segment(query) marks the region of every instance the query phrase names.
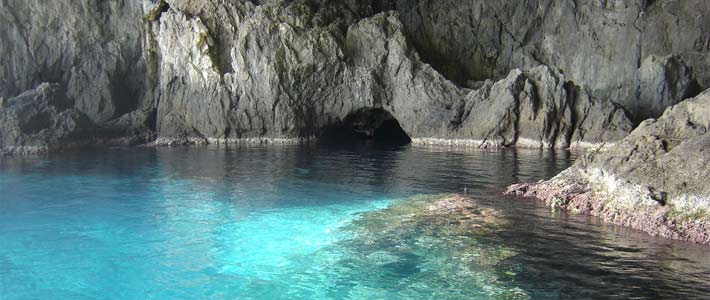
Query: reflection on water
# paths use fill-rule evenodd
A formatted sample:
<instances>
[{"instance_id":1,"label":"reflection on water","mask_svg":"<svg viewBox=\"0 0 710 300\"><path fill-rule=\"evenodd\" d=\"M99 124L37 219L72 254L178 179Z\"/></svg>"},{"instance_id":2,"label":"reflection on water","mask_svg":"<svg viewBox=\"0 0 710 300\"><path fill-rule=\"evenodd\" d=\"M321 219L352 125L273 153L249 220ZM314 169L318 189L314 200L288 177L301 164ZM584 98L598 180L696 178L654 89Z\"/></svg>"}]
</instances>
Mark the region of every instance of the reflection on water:
<instances>
[{"instance_id":1,"label":"reflection on water","mask_svg":"<svg viewBox=\"0 0 710 300\"><path fill-rule=\"evenodd\" d=\"M240 147L148 148L88 151L35 157L0 159L0 296L4 299L422 299L706 299L710 291L710 257L706 247L658 239L633 231L600 223L594 218L551 211L540 204L496 195L506 184L549 178L569 165L575 157L574 153L513 150L492 152L420 147L382 148L372 147L244 146ZM460 220L429 216L410 218L431 198L418 196L457 192L465 190L495 216L495 222L483 222L480 229L460 231Z\"/></svg>"}]
</instances>

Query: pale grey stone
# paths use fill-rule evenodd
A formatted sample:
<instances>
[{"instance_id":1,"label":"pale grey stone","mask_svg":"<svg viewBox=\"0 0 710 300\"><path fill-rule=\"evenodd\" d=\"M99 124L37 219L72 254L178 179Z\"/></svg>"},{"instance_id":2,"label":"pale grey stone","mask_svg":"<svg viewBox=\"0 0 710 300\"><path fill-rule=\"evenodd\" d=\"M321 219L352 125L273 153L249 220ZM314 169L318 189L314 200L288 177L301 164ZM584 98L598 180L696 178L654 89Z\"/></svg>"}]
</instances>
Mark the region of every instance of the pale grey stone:
<instances>
[{"instance_id":1,"label":"pale grey stone","mask_svg":"<svg viewBox=\"0 0 710 300\"><path fill-rule=\"evenodd\" d=\"M97 139L137 137L198 141L272 138L314 138L364 109L383 109L392 115L411 138L478 141L481 146L571 147L618 141L645 117L657 117L665 108L699 92L710 83L710 20L710 2L698 0L551 1L487 1L397 0L387 1L323 0L201 1L169 0L66 1L6 0L0 1L0 37L0 97L9 99L46 81L59 83L74 106L92 120Z\"/></svg>"}]
</instances>

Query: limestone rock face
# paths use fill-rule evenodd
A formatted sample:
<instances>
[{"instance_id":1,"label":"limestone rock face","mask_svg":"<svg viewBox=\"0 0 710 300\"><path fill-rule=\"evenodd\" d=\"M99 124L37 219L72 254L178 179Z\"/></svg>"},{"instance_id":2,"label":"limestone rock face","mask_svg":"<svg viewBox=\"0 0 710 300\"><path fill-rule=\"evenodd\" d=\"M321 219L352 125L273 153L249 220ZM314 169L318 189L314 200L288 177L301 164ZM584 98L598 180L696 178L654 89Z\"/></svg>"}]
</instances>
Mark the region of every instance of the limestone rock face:
<instances>
[{"instance_id":1,"label":"limestone rock face","mask_svg":"<svg viewBox=\"0 0 710 300\"><path fill-rule=\"evenodd\" d=\"M257 15L246 18L232 35L236 37L231 49L232 62L229 68L219 67L217 46L204 22L195 17L191 19L176 11L164 12L157 36L160 53L172 53L169 57L161 57L158 115L158 135L168 138L232 139L264 137L288 138L319 135L324 128L337 125L351 113L367 108L380 108L390 112L413 139L471 139L480 146L498 146L567 147L571 145L574 131L582 141L587 131L600 135L611 131L608 135L619 139L633 127L623 114L610 106L593 105L592 98L557 71L541 66L526 72L515 70L506 78L496 83L488 82L475 90L459 87L422 61L407 39L397 13L381 13L354 23L343 33L331 27L322 27L302 29L272 20L274 7L267 5L249 8L248 14ZM612 124L594 126L577 120L586 120L591 112L606 116L616 113L621 118L611 118ZM264 33L255 29L275 27ZM222 74L223 69L234 70Z\"/></svg>"},{"instance_id":2,"label":"limestone rock face","mask_svg":"<svg viewBox=\"0 0 710 300\"><path fill-rule=\"evenodd\" d=\"M660 57L675 55L693 69L694 75L706 89L710 78L708 70L710 19L703 17L710 14L710 3L703 0L678 1L674 0L647 1L638 0L598 1L591 0L569 1L544 0L524 1L492 1L420 0L416 1L391 1L394 8L400 12L408 34L424 59L451 79L462 84L472 81L505 77L510 69L517 68L525 69L542 64L555 67L563 71L568 79L585 88L595 97L621 104L636 117L635 104L638 87L647 83L636 76L643 62L653 55ZM647 117L641 109L639 118Z\"/></svg>"},{"instance_id":3,"label":"limestone rock face","mask_svg":"<svg viewBox=\"0 0 710 300\"><path fill-rule=\"evenodd\" d=\"M0 134L0 154L9 153L31 153L44 152L52 149L65 147L88 141L92 134L93 124L85 115L74 108L64 95L59 84L42 83L36 88L4 101L0 106Z\"/></svg>"},{"instance_id":4,"label":"limestone rock face","mask_svg":"<svg viewBox=\"0 0 710 300\"><path fill-rule=\"evenodd\" d=\"M266 4L258 7L245 6L248 15L232 34L235 38L230 50L232 61L230 66L220 68L216 54L224 50L217 49L204 23L198 18L187 19L182 13L171 11L164 14L157 37L161 53L171 53L170 57L162 57L160 73L160 98L158 108L158 134L165 137L199 136L207 138L230 139L263 137L288 138L319 135L323 128L337 124L351 113L367 107L384 108L391 112L412 136L440 136L447 133L448 120L456 113L450 108L463 97L464 92L427 65L422 64L404 37L401 24L394 13L383 13L351 25L343 32L332 26L305 28L298 24L308 22L309 15L294 15L293 25L280 19L279 9L286 9L281 14L290 15L289 8ZM222 69L234 70L222 73Z\"/></svg>"},{"instance_id":5,"label":"limestone rock face","mask_svg":"<svg viewBox=\"0 0 710 300\"><path fill-rule=\"evenodd\" d=\"M122 0L118 1L100 1L82 0L72 1L2 0L0 4L0 31L0 97L9 98L31 89L43 82L54 82L60 84L76 107L96 123L101 124L122 115L151 105L151 99L147 94L150 89L142 45L144 39L142 21L144 7L154 5L147 1Z\"/></svg>"},{"instance_id":6,"label":"limestone rock face","mask_svg":"<svg viewBox=\"0 0 710 300\"><path fill-rule=\"evenodd\" d=\"M415 142L462 143L479 146L568 147L618 141L644 118L657 117L665 108L693 95L710 85L710 52L708 45L710 2L698 0L551 1L485 1L413 0L409 1L303 0L224 1L212 0L29 1L1 0L0 9L0 67L0 98L10 99L45 82L57 82L75 108L92 120L96 139L129 137L134 142L146 139L200 143L247 139L316 137L348 120L349 115L371 109L386 110Z\"/></svg>"}]
</instances>

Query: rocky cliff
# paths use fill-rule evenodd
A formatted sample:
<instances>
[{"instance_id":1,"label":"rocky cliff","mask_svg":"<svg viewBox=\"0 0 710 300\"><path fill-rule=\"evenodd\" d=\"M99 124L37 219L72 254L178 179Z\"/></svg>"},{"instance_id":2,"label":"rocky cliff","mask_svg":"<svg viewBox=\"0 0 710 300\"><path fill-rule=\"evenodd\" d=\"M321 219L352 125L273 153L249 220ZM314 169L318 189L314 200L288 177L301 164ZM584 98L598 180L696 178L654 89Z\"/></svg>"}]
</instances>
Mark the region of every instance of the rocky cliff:
<instances>
[{"instance_id":1,"label":"rocky cliff","mask_svg":"<svg viewBox=\"0 0 710 300\"><path fill-rule=\"evenodd\" d=\"M17 102L40 103L57 119L70 115L77 128L68 131L56 130L50 122L29 130L17 125L0 126L0 148L4 152L22 152L89 143L189 142L200 143L266 139L319 137L333 128L376 127L381 124L346 124L355 118L351 116L386 112L417 143L460 143L479 146L573 147L619 140L644 118L660 116L664 109L710 86L710 5L705 0L528 1L368 0L256 0L224 1L150 0L76 1L1 0L0 7L0 100L0 124L22 124L25 120L46 118L45 109L20 110Z\"/></svg>"}]
</instances>

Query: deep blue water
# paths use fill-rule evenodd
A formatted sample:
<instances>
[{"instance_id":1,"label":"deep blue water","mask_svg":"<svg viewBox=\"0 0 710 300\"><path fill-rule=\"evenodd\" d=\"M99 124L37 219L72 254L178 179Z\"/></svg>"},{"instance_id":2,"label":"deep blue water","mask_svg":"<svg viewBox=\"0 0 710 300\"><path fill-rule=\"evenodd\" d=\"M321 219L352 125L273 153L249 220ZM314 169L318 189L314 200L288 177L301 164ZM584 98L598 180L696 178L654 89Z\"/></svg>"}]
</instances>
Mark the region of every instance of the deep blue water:
<instances>
[{"instance_id":1,"label":"deep blue water","mask_svg":"<svg viewBox=\"0 0 710 300\"><path fill-rule=\"evenodd\" d=\"M0 299L427 299L708 299L710 295L710 252L707 247L653 238L639 232L599 223L597 219L551 211L537 202L513 199L496 195L509 183L549 178L569 165L576 155L570 153L511 150L493 152L420 147L385 148L369 146L348 147L285 146L105 149L29 157L0 158ZM411 236L413 248L377 244L355 247L353 227L369 212L375 212L416 195L459 192L464 190L502 213L506 220L501 231L478 237L465 237L469 253L490 263L464 263L447 241L434 241L424 234Z\"/></svg>"}]
</instances>

